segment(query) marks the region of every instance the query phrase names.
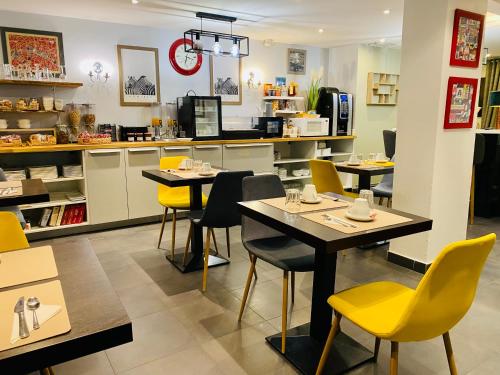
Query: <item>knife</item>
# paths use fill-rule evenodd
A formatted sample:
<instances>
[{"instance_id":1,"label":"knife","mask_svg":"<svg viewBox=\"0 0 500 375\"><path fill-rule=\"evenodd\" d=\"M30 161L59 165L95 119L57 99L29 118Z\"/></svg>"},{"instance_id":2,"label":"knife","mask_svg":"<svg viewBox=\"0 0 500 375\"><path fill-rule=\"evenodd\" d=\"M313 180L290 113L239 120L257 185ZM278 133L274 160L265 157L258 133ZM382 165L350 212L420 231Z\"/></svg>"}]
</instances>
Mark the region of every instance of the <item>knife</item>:
<instances>
[{"instance_id":1,"label":"knife","mask_svg":"<svg viewBox=\"0 0 500 375\"><path fill-rule=\"evenodd\" d=\"M28 329L25 317L24 310L24 296L19 298L15 306L14 311L14 312L18 314L19 318L19 337L22 339L29 337L29 329Z\"/></svg>"}]
</instances>

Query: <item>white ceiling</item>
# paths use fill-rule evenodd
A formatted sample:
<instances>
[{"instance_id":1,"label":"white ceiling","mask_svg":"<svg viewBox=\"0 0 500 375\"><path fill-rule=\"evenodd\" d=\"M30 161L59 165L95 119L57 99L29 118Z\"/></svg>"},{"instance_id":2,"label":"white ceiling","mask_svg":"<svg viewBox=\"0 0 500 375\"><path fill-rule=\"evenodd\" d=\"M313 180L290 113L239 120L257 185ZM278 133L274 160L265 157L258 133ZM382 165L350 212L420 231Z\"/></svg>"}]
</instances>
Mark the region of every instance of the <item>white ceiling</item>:
<instances>
[{"instance_id":1,"label":"white ceiling","mask_svg":"<svg viewBox=\"0 0 500 375\"><path fill-rule=\"evenodd\" d=\"M8 0L0 0L0 10L8 10L88 19L127 24L152 26L184 31L190 28L199 28L199 20L193 15L197 11L231 15L239 18L233 31L259 40L272 39L277 42L314 45L326 47L356 43L370 43L384 38L387 44L400 39L402 24L403 0L229 0L183 0L179 1L157 0L140 0L139 4L133 5L130 0L24 0L20 1ZM227 25L207 21L203 26L216 31L229 31ZM384 9L391 9L390 14L384 16ZM317 32L321 27L324 33Z\"/></svg>"}]
</instances>

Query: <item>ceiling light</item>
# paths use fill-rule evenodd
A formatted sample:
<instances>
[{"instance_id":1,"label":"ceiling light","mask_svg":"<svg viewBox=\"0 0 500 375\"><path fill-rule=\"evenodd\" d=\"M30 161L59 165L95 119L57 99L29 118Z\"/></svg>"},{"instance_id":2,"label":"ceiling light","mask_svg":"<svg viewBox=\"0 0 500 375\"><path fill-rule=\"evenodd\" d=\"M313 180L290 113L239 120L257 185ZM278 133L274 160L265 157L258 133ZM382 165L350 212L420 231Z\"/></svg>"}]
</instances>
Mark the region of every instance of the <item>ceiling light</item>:
<instances>
[{"instance_id":1,"label":"ceiling light","mask_svg":"<svg viewBox=\"0 0 500 375\"><path fill-rule=\"evenodd\" d=\"M389 10L391 9L387 9L383 11L384 16L385 15L389 15L391 11Z\"/></svg>"},{"instance_id":2,"label":"ceiling light","mask_svg":"<svg viewBox=\"0 0 500 375\"><path fill-rule=\"evenodd\" d=\"M139 0L131 0L132 4L138 4L139 2Z\"/></svg>"},{"instance_id":3,"label":"ceiling light","mask_svg":"<svg viewBox=\"0 0 500 375\"><path fill-rule=\"evenodd\" d=\"M215 41L212 48L213 54L217 56L223 53L222 47L219 42L219 36L217 35L215 35Z\"/></svg>"},{"instance_id":4,"label":"ceiling light","mask_svg":"<svg viewBox=\"0 0 500 375\"><path fill-rule=\"evenodd\" d=\"M233 44L231 50L231 55L234 57L238 57L239 55L239 48L236 37L233 41Z\"/></svg>"},{"instance_id":5,"label":"ceiling light","mask_svg":"<svg viewBox=\"0 0 500 375\"><path fill-rule=\"evenodd\" d=\"M386 39L385 41L385 38L383 38L378 41L381 43L385 43Z\"/></svg>"},{"instance_id":6,"label":"ceiling light","mask_svg":"<svg viewBox=\"0 0 500 375\"><path fill-rule=\"evenodd\" d=\"M324 29L320 28L318 31L319 33L323 33L324 31Z\"/></svg>"}]
</instances>

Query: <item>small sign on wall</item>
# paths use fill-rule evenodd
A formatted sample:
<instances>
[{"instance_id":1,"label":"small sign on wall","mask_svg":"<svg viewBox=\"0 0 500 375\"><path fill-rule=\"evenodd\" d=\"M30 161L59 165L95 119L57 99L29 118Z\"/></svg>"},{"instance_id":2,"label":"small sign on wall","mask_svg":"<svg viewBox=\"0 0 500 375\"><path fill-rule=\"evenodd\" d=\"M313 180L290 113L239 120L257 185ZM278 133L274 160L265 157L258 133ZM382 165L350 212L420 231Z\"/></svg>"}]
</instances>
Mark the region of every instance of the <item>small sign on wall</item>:
<instances>
[{"instance_id":1,"label":"small sign on wall","mask_svg":"<svg viewBox=\"0 0 500 375\"><path fill-rule=\"evenodd\" d=\"M448 83L446 104L444 125L444 129L471 128L473 122L478 80L477 79L457 77L449 77Z\"/></svg>"}]
</instances>

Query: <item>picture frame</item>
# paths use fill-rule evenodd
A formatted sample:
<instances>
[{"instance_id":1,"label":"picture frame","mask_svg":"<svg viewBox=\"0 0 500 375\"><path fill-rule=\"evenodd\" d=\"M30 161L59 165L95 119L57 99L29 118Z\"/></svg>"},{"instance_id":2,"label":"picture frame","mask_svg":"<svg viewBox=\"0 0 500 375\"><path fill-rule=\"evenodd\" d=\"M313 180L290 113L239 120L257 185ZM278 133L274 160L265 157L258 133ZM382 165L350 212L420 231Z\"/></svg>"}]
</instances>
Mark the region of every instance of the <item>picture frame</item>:
<instances>
[{"instance_id":1,"label":"picture frame","mask_svg":"<svg viewBox=\"0 0 500 375\"><path fill-rule=\"evenodd\" d=\"M49 31L18 28L6 27L0 27L0 37L2 44L4 63L12 65L14 67L27 64L34 70L37 64L40 70L48 68L51 73L59 74L61 71L61 66L65 65L62 33Z\"/></svg>"},{"instance_id":2,"label":"picture frame","mask_svg":"<svg viewBox=\"0 0 500 375\"><path fill-rule=\"evenodd\" d=\"M473 78L453 77L449 77L448 81L444 123L444 129L457 129L472 128L474 117L476 101L476 97L478 89L478 80Z\"/></svg>"},{"instance_id":3,"label":"picture frame","mask_svg":"<svg viewBox=\"0 0 500 375\"><path fill-rule=\"evenodd\" d=\"M220 96L223 105L242 105L242 63L240 58L235 58L220 56L210 56L210 95L215 96Z\"/></svg>"},{"instance_id":4,"label":"picture frame","mask_svg":"<svg viewBox=\"0 0 500 375\"><path fill-rule=\"evenodd\" d=\"M485 15L483 15L459 9L456 8L454 16L452 42L450 56L450 66L457 66L475 68L479 66L481 59L481 50Z\"/></svg>"},{"instance_id":5,"label":"picture frame","mask_svg":"<svg viewBox=\"0 0 500 375\"><path fill-rule=\"evenodd\" d=\"M287 48L287 70L288 74L302 75L306 74L307 50L301 49L291 48Z\"/></svg>"},{"instance_id":6,"label":"picture frame","mask_svg":"<svg viewBox=\"0 0 500 375\"><path fill-rule=\"evenodd\" d=\"M161 102L160 91L160 80L158 56L158 49L154 48L137 46L123 45L117 45L118 66L119 74L120 106L150 106Z\"/></svg>"}]
</instances>

